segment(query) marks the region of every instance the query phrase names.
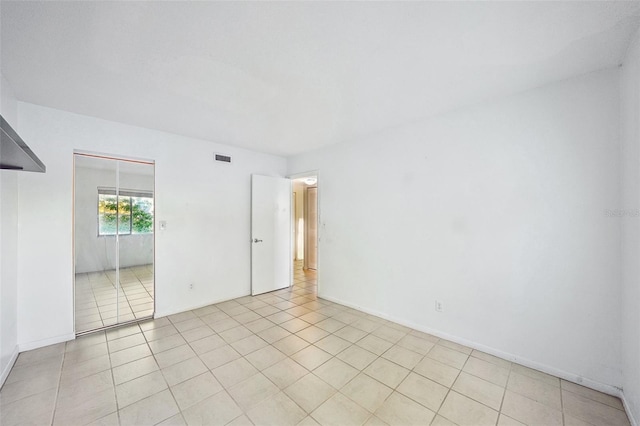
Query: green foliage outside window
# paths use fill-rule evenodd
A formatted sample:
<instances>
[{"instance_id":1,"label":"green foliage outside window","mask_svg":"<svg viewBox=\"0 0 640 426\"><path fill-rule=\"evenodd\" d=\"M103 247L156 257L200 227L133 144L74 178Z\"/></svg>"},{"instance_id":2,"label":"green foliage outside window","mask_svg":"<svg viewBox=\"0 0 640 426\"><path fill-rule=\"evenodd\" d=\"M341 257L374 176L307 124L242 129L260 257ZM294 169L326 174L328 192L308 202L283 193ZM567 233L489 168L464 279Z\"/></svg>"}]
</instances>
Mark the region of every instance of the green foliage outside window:
<instances>
[{"instance_id":1,"label":"green foliage outside window","mask_svg":"<svg viewBox=\"0 0 640 426\"><path fill-rule=\"evenodd\" d=\"M146 233L152 233L153 229L153 201L151 198L141 197L131 197L131 210L132 232L133 234Z\"/></svg>"},{"instance_id":2,"label":"green foliage outside window","mask_svg":"<svg viewBox=\"0 0 640 426\"><path fill-rule=\"evenodd\" d=\"M98 208L99 230L99 235L115 235L117 223L118 225L118 234L144 234L153 233L153 197L148 197L121 195L118 196L99 193Z\"/></svg>"}]
</instances>

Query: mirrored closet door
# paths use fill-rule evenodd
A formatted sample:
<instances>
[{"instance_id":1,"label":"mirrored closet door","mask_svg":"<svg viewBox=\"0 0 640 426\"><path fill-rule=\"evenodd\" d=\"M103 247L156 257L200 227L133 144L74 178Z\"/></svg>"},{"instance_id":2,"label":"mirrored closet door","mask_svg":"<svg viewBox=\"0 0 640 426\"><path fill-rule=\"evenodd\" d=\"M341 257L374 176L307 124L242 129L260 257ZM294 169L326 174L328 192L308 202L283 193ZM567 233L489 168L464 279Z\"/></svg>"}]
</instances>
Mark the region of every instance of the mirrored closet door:
<instances>
[{"instance_id":1,"label":"mirrored closet door","mask_svg":"<svg viewBox=\"0 0 640 426\"><path fill-rule=\"evenodd\" d=\"M84 154L74 154L74 230L75 274L75 325L76 335L108 327L152 317L154 312L154 163Z\"/></svg>"}]
</instances>

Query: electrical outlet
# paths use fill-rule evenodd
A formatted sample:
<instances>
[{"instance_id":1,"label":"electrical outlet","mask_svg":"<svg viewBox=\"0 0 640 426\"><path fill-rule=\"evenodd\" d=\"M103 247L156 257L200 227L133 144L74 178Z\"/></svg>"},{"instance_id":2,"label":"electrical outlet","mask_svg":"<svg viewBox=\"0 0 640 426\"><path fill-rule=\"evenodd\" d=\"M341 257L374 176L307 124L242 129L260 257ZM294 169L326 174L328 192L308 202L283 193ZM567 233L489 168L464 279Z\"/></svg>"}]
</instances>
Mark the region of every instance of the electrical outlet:
<instances>
[{"instance_id":1,"label":"electrical outlet","mask_svg":"<svg viewBox=\"0 0 640 426\"><path fill-rule=\"evenodd\" d=\"M441 301L437 300L435 302L435 310L438 312L443 312L443 305Z\"/></svg>"},{"instance_id":2,"label":"electrical outlet","mask_svg":"<svg viewBox=\"0 0 640 426\"><path fill-rule=\"evenodd\" d=\"M189 289L192 290L193 290L194 286L194 284L192 283L189 284Z\"/></svg>"}]
</instances>

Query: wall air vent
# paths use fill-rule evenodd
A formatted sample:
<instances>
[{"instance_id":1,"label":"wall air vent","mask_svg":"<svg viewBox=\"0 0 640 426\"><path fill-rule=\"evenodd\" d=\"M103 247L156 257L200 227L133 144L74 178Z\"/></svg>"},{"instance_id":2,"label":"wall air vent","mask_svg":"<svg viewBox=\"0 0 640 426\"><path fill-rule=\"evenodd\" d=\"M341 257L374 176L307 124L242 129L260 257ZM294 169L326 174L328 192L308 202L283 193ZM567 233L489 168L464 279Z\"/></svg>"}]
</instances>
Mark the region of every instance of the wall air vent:
<instances>
[{"instance_id":1,"label":"wall air vent","mask_svg":"<svg viewBox=\"0 0 640 426\"><path fill-rule=\"evenodd\" d=\"M217 154L217 152L214 156L215 161L221 162L225 163L230 164L232 163L232 159L231 156L222 154Z\"/></svg>"}]
</instances>

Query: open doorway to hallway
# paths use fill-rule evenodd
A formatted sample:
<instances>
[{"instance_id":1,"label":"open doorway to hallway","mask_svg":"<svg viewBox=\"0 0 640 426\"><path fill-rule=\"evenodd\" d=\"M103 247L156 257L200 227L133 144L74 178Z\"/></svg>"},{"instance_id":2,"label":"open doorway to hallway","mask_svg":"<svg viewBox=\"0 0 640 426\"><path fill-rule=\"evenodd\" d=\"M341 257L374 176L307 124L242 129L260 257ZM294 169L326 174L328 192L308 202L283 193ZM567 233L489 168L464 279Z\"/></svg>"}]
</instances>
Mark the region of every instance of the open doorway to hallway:
<instances>
[{"instance_id":1,"label":"open doorway to hallway","mask_svg":"<svg viewBox=\"0 0 640 426\"><path fill-rule=\"evenodd\" d=\"M293 221L293 286L303 287L317 294L318 246L318 180L316 174L312 175L298 176L292 179L292 199L293 207L292 211Z\"/></svg>"}]
</instances>

